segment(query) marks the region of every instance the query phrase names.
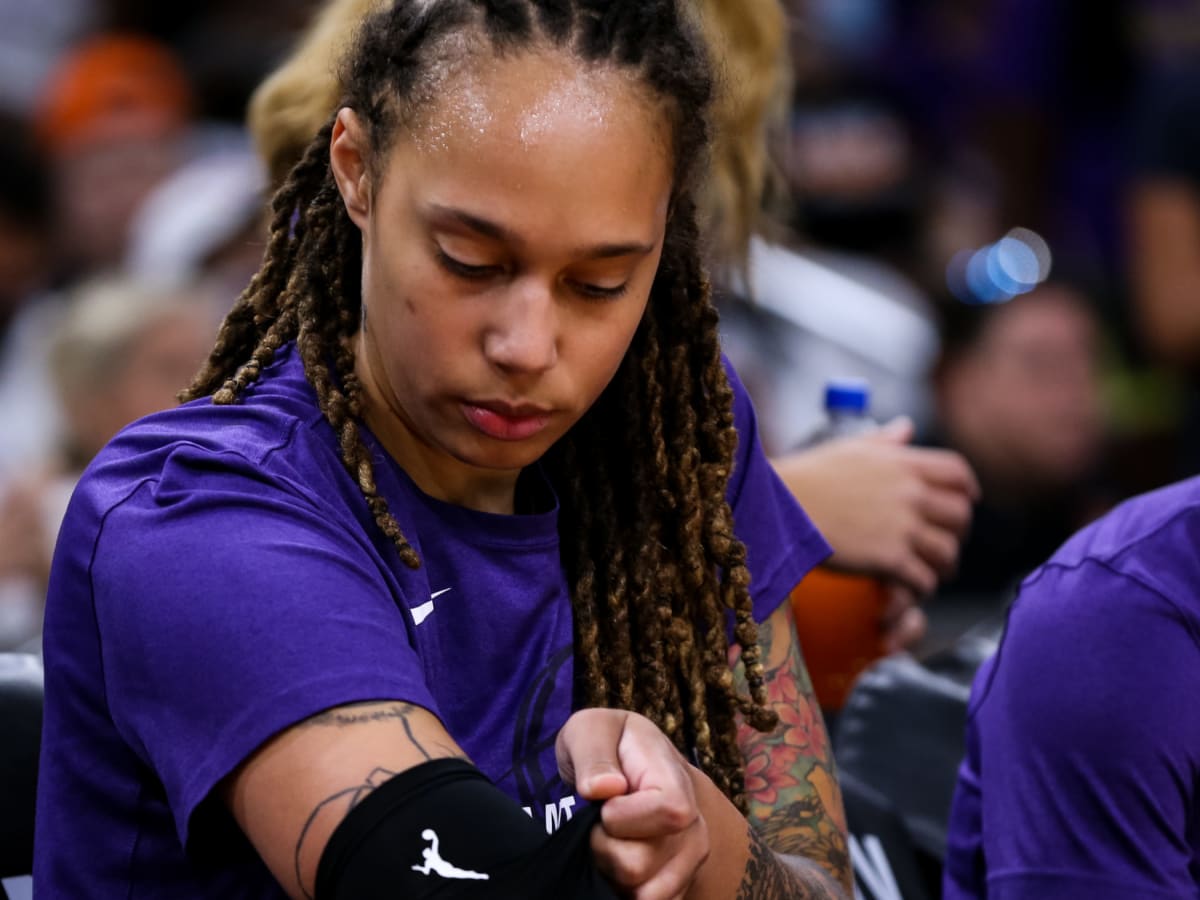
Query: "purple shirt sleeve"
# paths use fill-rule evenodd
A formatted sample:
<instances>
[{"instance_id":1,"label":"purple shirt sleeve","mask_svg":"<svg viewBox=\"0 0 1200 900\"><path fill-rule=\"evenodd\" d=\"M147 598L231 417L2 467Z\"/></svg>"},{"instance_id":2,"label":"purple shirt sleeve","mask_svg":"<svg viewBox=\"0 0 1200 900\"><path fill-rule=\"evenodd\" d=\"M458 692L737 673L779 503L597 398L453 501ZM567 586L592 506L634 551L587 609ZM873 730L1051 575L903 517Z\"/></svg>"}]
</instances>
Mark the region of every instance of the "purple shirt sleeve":
<instances>
[{"instance_id":1,"label":"purple shirt sleeve","mask_svg":"<svg viewBox=\"0 0 1200 900\"><path fill-rule=\"evenodd\" d=\"M161 481L145 481L106 515L92 558L90 576L101 645L104 685L114 723L125 741L162 780L180 839L186 844L192 812L226 774L275 733L332 705L376 699L406 700L437 712L408 635L406 620L389 593L386 575L360 536L331 510L323 510L234 453L223 453L219 469L210 458L179 450Z\"/></svg>"},{"instance_id":2,"label":"purple shirt sleeve","mask_svg":"<svg viewBox=\"0 0 1200 900\"><path fill-rule=\"evenodd\" d=\"M1200 775L1200 717L1197 713L1196 686L1200 668L1200 640L1182 608L1145 582L1086 558L1069 565L1049 565L1027 581L1014 608L997 658L978 673L970 707L967 749L952 810L945 887L946 900L986 896L991 900L1159 898L1197 897L1197 786Z\"/></svg>"}]
</instances>

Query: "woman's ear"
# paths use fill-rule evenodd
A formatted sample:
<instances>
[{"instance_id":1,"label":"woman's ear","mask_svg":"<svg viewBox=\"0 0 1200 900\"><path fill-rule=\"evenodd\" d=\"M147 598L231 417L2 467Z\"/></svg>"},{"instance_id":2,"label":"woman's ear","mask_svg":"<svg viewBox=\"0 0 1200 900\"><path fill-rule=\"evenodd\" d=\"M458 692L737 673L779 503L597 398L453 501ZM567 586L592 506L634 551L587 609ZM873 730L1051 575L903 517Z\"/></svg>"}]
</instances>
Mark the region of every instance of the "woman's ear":
<instances>
[{"instance_id":1,"label":"woman's ear","mask_svg":"<svg viewBox=\"0 0 1200 900\"><path fill-rule=\"evenodd\" d=\"M370 181L367 168L367 156L368 148L365 129L355 112L346 106L338 111L332 131L330 147L330 160L332 172L349 217L360 230L365 230L370 212Z\"/></svg>"}]
</instances>

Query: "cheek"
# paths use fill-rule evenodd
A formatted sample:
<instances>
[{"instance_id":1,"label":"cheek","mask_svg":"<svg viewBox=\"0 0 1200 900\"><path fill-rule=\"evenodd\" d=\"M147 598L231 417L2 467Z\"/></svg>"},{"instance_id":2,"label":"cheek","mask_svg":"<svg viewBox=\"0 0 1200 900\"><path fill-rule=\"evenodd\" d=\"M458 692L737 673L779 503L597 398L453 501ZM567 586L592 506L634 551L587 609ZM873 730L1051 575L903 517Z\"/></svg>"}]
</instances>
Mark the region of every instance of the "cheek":
<instances>
[{"instance_id":1,"label":"cheek","mask_svg":"<svg viewBox=\"0 0 1200 900\"><path fill-rule=\"evenodd\" d=\"M427 333L437 328L438 318L434 312L440 304L430 303L428 273L408 255L375 253L368 256L365 267L362 299L363 313L368 329L373 332L382 349L399 344L407 346L413 352L420 352L428 339Z\"/></svg>"},{"instance_id":2,"label":"cheek","mask_svg":"<svg viewBox=\"0 0 1200 900\"><path fill-rule=\"evenodd\" d=\"M626 298L626 302L599 323L590 322L573 329L581 357L588 359L593 369L597 370L597 377L603 376L605 383L614 375L631 344L648 306L645 300L638 302L632 298Z\"/></svg>"},{"instance_id":3,"label":"cheek","mask_svg":"<svg viewBox=\"0 0 1200 900\"><path fill-rule=\"evenodd\" d=\"M469 307L460 302L419 288L411 291L398 284L396 291L370 299L366 315L367 329L393 385L419 390L421 385L445 379L446 375L461 370L472 357L478 325L471 316Z\"/></svg>"}]
</instances>

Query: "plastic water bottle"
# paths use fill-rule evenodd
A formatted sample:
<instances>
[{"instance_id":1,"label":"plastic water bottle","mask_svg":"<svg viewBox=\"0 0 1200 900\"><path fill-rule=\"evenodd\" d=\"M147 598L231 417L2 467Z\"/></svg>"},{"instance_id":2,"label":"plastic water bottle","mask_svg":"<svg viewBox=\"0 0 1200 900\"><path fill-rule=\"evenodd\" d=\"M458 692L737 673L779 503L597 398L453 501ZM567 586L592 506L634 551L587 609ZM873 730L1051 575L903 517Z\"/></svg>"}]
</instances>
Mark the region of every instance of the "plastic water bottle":
<instances>
[{"instance_id":1,"label":"plastic water bottle","mask_svg":"<svg viewBox=\"0 0 1200 900\"><path fill-rule=\"evenodd\" d=\"M870 664L886 654L883 639L883 617L887 602L886 586L876 578L838 572L821 565L809 573L792 592L791 600L802 650L818 701L828 717L842 708L857 676ZM825 421L806 445L867 433L878 426L870 415L870 388L865 380L838 378L827 381L825 393ZM843 477L854 478L855 472L847 471Z\"/></svg>"},{"instance_id":2,"label":"plastic water bottle","mask_svg":"<svg viewBox=\"0 0 1200 900\"><path fill-rule=\"evenodd\" d=\"M870 415L870 386L866 380L854 378L835 378L827 380L824 397L825 421L809 443L819 443L825 440L860 434L874 430L878 425Z\"/></svg>"}]
</instances>

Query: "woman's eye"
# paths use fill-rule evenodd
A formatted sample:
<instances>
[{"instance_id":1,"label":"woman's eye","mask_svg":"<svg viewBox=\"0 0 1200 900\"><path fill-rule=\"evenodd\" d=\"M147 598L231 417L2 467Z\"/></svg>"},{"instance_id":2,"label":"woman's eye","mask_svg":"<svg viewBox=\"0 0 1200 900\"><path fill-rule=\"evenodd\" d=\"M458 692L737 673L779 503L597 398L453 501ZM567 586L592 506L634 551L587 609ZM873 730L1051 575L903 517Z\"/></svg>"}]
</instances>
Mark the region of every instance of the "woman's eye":
<instances>
[{"instance_id":1,"label":"woman's eye","mask_svg":"<svg viewBox=\"0 0 1200 900\"><path fill-rule=\"evenodd\" d=\"M501 267L497 265L474 265L463 262L449 255L442 249L438 248L437 253L440 264L449 272L454 275L469 280L481 280L493 277L501 271Z\"/></svg>"},{"instance_id":2,"label":"woman's eye","mask_svg":"<svg viewBox=\"0 0 1200 900\"><path fill-rule=\"evenodd\" d=\"M575 288L585 299L598 300L610 300L618 298L625 294L628 289L628 283L623 283L617 286L609 287L585 283L576 283Z\"/></svg>"}]
</instances>

